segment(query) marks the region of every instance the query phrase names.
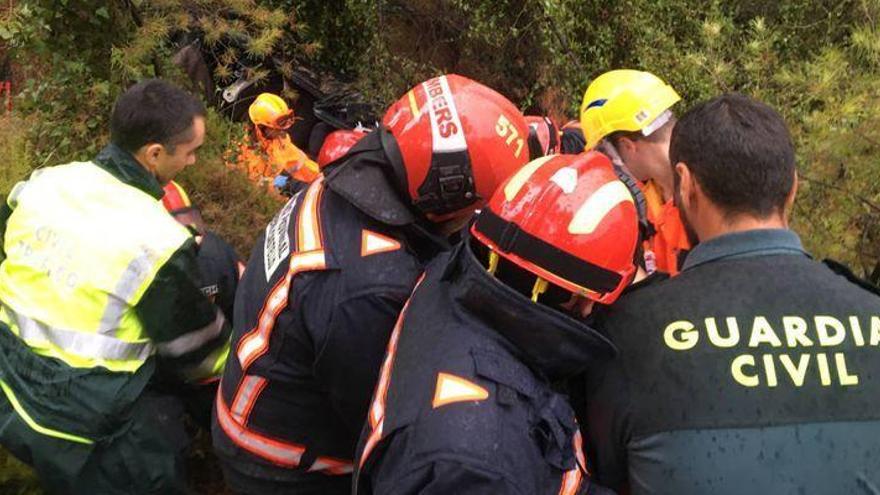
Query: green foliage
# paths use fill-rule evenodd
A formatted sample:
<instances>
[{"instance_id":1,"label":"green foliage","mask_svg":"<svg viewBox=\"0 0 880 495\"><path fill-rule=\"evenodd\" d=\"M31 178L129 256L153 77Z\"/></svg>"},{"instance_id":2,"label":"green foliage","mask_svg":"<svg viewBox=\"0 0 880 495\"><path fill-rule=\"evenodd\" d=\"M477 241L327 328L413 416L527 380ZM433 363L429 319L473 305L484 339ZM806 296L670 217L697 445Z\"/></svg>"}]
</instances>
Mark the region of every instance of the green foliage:
<instances>
[{"instance_id":1,"label":"green foliage","mask_svg":"<svg viewBox=\"0 0 880 495\"><path fill-rule=\"evenodd\" d=\"M797 149L801 188L792 223L817 257L833 256L863 270L870 270L880 257L880 190L877 186L880 105L876 96L880 87L880 4L878 0L763 1L625 0L617 3L594 0L501 0L485 2L458 0L403 0L334 2L336 8L320 10L311 2L304 0L290 3L318 12L323 31L308 30L309 43L334 49L317 51L316 62L346 63L341 69L354 76L358 87L388 104L416 82L437 73L456 72L478 79L504 93L529 113L548 113L562 122L577 117L581 96L592 78L612 68L634 68L652 71L668 81L683 97L679 112L706 98L733 91L749 94L777 108L789 123Z\"/></svg>"},{"instance_id":2,"label":"green foliage","mask_svg":"<svg viewBox=\"0 0 880 495\"><path fill-rule=\"evenodd\" d=\"M733 90L753 95L778 109L788 122L798 153L800 188L791 223L817 257L833 256L862 270L870 270L880 257L880 161L880 0L765 1L629 0L283 0L139 0L104 2L100 0L18 0L12 16L0 17L0 45L12 53L18 91L15 111L0 128L0 154L6 161L0 172L0 185L4 191L35 167L90 157L106 142L111 101L131 81L158 76L182 82L183 76L170 59L184 32L199 33L220 62L214 71L221 83L232 82L236 60L246 59L253 63L249 77L265 75L269 68L260 63L270 53L279 59L281 72L289 75L299 63L347 80L370 98L389 104L419 80L444 72L457 72L479 80L500 91L530 113L548 113L560 121L576 118L582 94L591 79L612 68L635 68L652 71L671 83L682 95L679 112L704 99ZM212 112L208 120L208 137L196 164L179 178L209 222L244 255L279 203L224 166L224 152L243 135L242 125L230 123ZM39 493L27 469L0 455L0 492Z\"/></svg>"},{"instance_id":3,"label":"green foliage","mask_svg":"<svg viewBox=\"0 0 880 495\"><path fill-rule=\"evenodd\" d=\"M255 238L281 205L279 200L258 188L239 171L227 168L224 162L224 156L230 144L240 142L245 130L244 125L230 122L213 111L209 111L205 143L199 151L197 164L187 168L177 180L189 194L194 204L199 206L208 225L217 231L234 246L240 257L247 260Z\"/></svg>"},{"instance_id":4,"label":"green foliage","mask_svg":"<svg viewBox=\"0 0 880 495\"><path fill-rule=\"evenodd\" d=\"M9 495L40 495L44 493L40 486L38 481L33 472L28 466L19 461L0 447L0 492Z\"/></svg>"}]
</instances>

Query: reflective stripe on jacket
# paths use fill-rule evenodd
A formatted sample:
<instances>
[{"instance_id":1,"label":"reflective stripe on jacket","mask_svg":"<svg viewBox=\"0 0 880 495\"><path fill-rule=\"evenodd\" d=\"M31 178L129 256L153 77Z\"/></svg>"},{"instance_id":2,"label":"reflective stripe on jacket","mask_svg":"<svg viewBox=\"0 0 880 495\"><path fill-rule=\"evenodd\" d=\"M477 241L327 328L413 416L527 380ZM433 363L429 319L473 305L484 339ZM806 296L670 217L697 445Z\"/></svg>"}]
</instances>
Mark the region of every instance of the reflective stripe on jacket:
<instances>
[{"instance_id":1,"label":"reflective stripe on jacket","mask_svg":"<svg viewBox=\"0 0 880 495\"><path fill-rule=\"evenodd\" d=\"M156 199L144 192L121 182L108 172L89 162L75 162L70 164L38 170L27 181L17 184L7 200L13 211L6 226L5 247L7 257L0 266L0 300L3 304L0 318L37 353L57 358L74 367L103 366L116 371L134 371L155 351L132 309L150 285L159 269L190 236L188 232L168 215Z\"/></svg>"}]
</instances>

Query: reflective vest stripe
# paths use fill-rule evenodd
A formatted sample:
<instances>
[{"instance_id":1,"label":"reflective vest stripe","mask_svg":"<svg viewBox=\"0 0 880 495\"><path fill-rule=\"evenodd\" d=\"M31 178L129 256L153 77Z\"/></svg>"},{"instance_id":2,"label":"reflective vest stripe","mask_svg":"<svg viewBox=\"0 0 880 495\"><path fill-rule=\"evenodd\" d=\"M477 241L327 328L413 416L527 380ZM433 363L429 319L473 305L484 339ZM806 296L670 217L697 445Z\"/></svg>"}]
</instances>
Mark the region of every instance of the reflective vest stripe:
<instances>
[{"instance_id":1,"label":"reflective vest stripe","mask_svg":"<svg viewBox=\"0 0 880 495\"><path fill-rule=\"evenodd\" d=\"M565 473L562 479L559 495L573 495L577 494L583 480L584 474L586 472L585 463L585 459L582 447L582 437L580 431L576 431L573 440L573 447L576 460L575 467Z\"/></svg>"},{"instance_id":2,"label":"reflective vest stripe","mask_svg":"<svg viewBox=\"0 0 880 495\"><path fill-rule=\"evenodd\" d=\"M302 456L305 451L305 447L300 445L268 438L244 427L234 420L222 397L222 391L218 390L216 402L217 419L219 424L226 434L235 444L248 451L281 466L291 468L298 467Z\"/></svg>"},{"instance_id":3,"label":"reflective vest stripe","mask_svg":"<svg viewBox=\"0 0 880 495\"><path fill-rule=\"evenodd\" d=\"M100 321L98 332L104 334L115 331L119 328L121 320L126 310L130 307L130 303L138 290L146 280L157 257L153 252L146 250L130 262L116 286L114 292L108 295L107 305Z\"/></svg>"},{"instance_id":4,"label":"reflective vest stripe","mask_svg":"<svg viewBox=\"0 0 880 495\"><path fill-rule=\"evenodd\" d=\"M301 272L324 269L326 265L325 255L323 251L313 251L306 253L295 253L290 256L290 267L287 273L271 292L265 303L256 327L242 338L239 344L237 354L243 370L247 369L253 362L268 351L271 333L278 315L286 308L289 301L289 290L293 277Z\"/></svg>"},{"instance_id":5,"label":"reflective vest stripe","mask_svg":"<svg viewBox=\"0 0 880 495\"><path fill-rule=\"evenodd\" d=\"M265 378L254 375L245 375L238 387L231 409L231 414L234 420L243 426L247 424L249 415L259 395L268 382Z\"/></svg>"},{"instance_id":6,"label":"reflective vest stripe","mask_svg":"<svg viewBox=\"0 0 880 495\"><path fill-rule=\"evenodd\" d=\"M263 458L285 467L294 468L299 466L305 447L298 444L271 439L248 429L245 425L256 398L268 382L265 378L252 375L244 377L231 410L227 408L222 397L222 391L218 389L217 400L217 412L218 422L231 440L240 447ZM323 456L318 456L309 468L308 472L320 472L330 475L342 475L351 473L353 469L353 463L346 460Z\"/></svg>"},{"instance_id":7,"label":"reflective vest stripe","mask_svg":"<svg viewBox=\"0 0 880 495\"><path fill-rule=\"evenodd\" d=\"M353 472L353 462L327 457L318 457L307 471L312 472L323 472L332 475L341 475L348 474Z\"/></svg>"},{"instance_id":8,"label":"reflective vest stripe","mask_svg":"<svg viewBox=\"0 0 880 495\"><path fill-rule=\"evenodd\" d=\"M306 192L299 214L297 225L297 251L303 253L320 249L322 248L322 239L319 218L319 211L320 199L323 193L323 177L319 177L316 181L312 183Z\"/></svg>"},{"instance_id":9,"label":"reflective vest stripe","mask_svg":"<svg viewBox=\"0 0 880 495\"><path fill-rule=\"evenodd\" d=\"M0 380L0 386L13 408L22 420L32 429L41 434L52 437L77 443L92 445L94 441L86 438L71 434L52 429L41 425L34 420L21 405L11 388L7 385L5 381Z\"/></svg>"},{"instance_id":10,"label":"reflective vest stripe","mask_svg":"<svg viewBox=\"0 0 880 495\"><path fill-rule=\"evenodd\" d=\"M182 373L187 380L192 381L210 381L218 379L224 370L230 348L228 340L223 345L219 345L199 363L193 366L187 367Z\"/></svg>"},{"instance_id":11,"label":"reflective vest stripe","mask_svg":"<svg viewBox=\"0 0 880 495\"><path fill-rule=\"evenodd\" d=\"M402 309L388 342L386 353L381 370L380 376L369 412L368 417L369 424L372 429L369 435L359 461L359 466L362 466L378 442L381 438L384 426L385 406L392 368L404 319L411 300L411 295ZM422 274L413 288L413 294L426 276Z\"/></svg>"},{"instance_id":12,"label":"reflective vest stripe","mask_svg":"<svg viewBox=\"0 0 880 495\"><path fill-rule=\"evenodd\" d=\"M141 342L129 342L106 335L80 332L52 327L17 313L4 305L1 310L9 317L12 328L24 342L33 347L38 344L48 343L69 353L83 357L120 361L134 361L143 362L153 353L154 347L149 341Z\"/></svg>"},{"instance_id":13,"label":"reflective vest stripe","mask_svg":"<svg viewBox=\"0 0 880 495\"><path fill-rule=\"evenodd\" d=\"M156 345L158 352L162 355L170 357L178 357L199 348L208 342L220 335L224 327L225 318L218 308L214 321L199 329L189 332L170 341L160 343Z\"/></svg>"}]
</instances>

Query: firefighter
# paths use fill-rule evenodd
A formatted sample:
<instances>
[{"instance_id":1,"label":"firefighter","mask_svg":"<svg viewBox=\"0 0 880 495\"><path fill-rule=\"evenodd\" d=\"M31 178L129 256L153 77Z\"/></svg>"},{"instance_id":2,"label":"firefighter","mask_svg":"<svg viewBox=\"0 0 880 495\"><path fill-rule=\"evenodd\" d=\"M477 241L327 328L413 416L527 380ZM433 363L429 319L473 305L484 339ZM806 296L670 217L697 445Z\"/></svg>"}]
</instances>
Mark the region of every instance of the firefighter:
<instances>
[{"instance_id":1,"label":"firefighter","mask_svg":"<svg viewBox=\"0 0 880 495\"><path fill-rule=\"evenodd\" d=\"M652 73L632 70L614 70L601 75L591 82L585 93L581 107L581 128L585 138L585 150L596 149L608 155L612 161L642 183L642 189L647 212L648 226L644 247L645 267L649 274L657 270L672 275L677 274L681 262L691 245L672 200L673 190L673 173L668 154L669 139L676 120L670 108L681 99L673 88Z\"/></svg>"},{"instance_id":2,"label":"firefighter","mask_svg":"<svg viewBox=\"0 0 880 495\"><path fill-rule=\"evenodd\" d=\"M208 229L199 209L193 204L185 190L174 180L164 186L163 206L175 219L189 230L195 238L198 249L198 261L200 277L200 289L210 300L222 310L227 320L232 322L234 298L238 281L245 267L236 254L232 246L222 238Z\"/></svg>"},{"instance_id":3,"label":"firefighter","mask_svg":"<svg viewBox=\"0 0 880 495\"><path fill-rule=\"evenodd\" d=\"M185 493L183 454L188 440L184 427L184 408L179 398L153 387L158 377L189 385L216 378L226 361L230 328L222 314L199 290L195 239L162 208L163 185L194 161L205 134L204 106L192 96L162 80L147 80L131 87L118 98L111 117L111 143L92 160L40 169L11 190L2 209L3 254L0 274L0 442L19 459L33 466L47 492L55 494L110 494Z\"/></svg>"},{"instance_id":4,"label":"firefighter","mask_svg":"<svg viewBox=\"0 0 880 495\"><path fill-rule=\"evenodd\" d=\"M596 494L585 469L582 440L568 398L555 389L593 360L614 354L611 345L583 321L595 304L610 305L634 277L639 218L630 190L617 177L608 158L597 152L577 155L559 155L533 160L501 187L471 227L471 234L451 253L440 256L428 269L405 307L392 335L359 450L355 494L416 494L420 493L493 494Z\"/></svg>"},{"instance_id":5,"label":"firefighter","mask_svg":"<svg viewBox=\"0 0 880 495\"><path fill-rule=\"evenodd\" d=\"M878 289L859 280L840 264L813 262L787 224L796 189L795 155L789 132L777 111L743 95L723 95L693 107L677 124L671 138L670 156L676 170L675 197L688 226L700 242L688 256L678 277L639 288L626 295L596 324L620 351L617 359L594 364L588 371L586 427L595 480L614 489L628 488L633 495L652 493L698 494L783 493L823 494L869 493L880 484L880 316Z\"/></svg>"},{"instance_id":6,"label":"firefighter","mask_svg":"<svg viewBox=\"0 0 880 495\"><path fill-rule=\"evenodd\" d=\"M448 247L446 237L462 228L500 182L527 161L526 121L513 104L493 90L459 75L435 77L413 88L385 113L382 127L364 136L344 158L327 166L323 175L291 199L277 214L255 245L236 298L233 350L217 396L214 441L228 483L238 494L266 493L329 494L350 492L353 457L388 338L397 317L425 263Z\"/></svg>"}]
</instances>

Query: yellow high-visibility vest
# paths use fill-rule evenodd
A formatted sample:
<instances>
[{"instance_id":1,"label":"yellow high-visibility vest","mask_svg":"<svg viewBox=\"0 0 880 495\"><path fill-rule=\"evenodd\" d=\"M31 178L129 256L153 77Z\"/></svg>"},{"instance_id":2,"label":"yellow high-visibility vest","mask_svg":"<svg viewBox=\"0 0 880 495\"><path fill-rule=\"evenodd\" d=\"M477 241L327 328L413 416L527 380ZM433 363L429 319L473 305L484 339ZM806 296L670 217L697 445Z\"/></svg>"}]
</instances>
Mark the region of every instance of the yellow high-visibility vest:
<instances>
[{"instance_id":1,"label":"yellow high-visibility vest","mask_svg":"<svg viewBox=\"0 0 880 495\"><path fill-rule=\"evenodd\" d=\"M3 244L6 257L0 265L0 319L37 354L60 359L72 367L105 367L112 371L132 372L138 369L156 349L146 334L134 308L164 264L190 237L190 233L166 212L160 201L145 192L124 183L94 163L75 162L34 171L28 180L18 183L6 199L13 211L8 220Z\"/></svg>"}]
</instances>

